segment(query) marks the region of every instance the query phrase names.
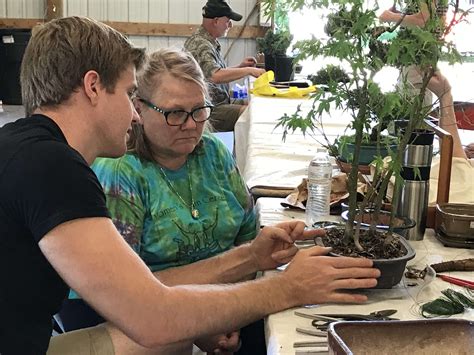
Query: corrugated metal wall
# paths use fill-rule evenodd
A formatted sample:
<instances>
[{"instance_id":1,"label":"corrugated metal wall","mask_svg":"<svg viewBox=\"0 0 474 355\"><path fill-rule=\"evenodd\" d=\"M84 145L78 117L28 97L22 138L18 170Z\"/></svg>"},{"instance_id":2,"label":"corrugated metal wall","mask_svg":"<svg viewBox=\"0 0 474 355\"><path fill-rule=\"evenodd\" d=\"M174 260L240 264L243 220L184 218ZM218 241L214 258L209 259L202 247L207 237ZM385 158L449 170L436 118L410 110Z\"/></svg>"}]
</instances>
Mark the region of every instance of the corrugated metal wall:
<instances>
[{"instance_id":1,"label":"corrugated metal wall","mask_svg":"<svg viewBox=\"0 0 474 355\"><path fill-rule=\"evenodd\" d=\"M78 15L90 17L99 20L112 21L156 23L199 24L202 18L201 9L207 0L63 0L63 6L64 16ZM45 18L45 0L0 0L0 17L9 18ZM129 37L137 46L145 47L150 51L164 47L170 47L181 48L186 38L182 37L134 36ZM240 39L236 41L226 59L229 65L239 64L242 58L246 56L255 55L256 51L255 41L251 39ZM245 17L237 24L242 25L256 4L256 0L227 0L233 9ZM234 39L220 39L224 54L226 52ZM247 25L258 25L258 17L255 12Z\"/></svg>"}]
</instances>

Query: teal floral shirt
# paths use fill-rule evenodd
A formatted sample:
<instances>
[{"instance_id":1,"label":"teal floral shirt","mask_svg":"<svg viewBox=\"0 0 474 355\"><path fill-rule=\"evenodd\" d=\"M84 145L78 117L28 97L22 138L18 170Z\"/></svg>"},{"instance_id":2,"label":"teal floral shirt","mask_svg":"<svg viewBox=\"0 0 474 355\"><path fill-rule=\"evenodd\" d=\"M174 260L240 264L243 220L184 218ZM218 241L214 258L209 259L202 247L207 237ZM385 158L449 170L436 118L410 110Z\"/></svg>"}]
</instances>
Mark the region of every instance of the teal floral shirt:
<instances>
[{"instance_id":1,"label":"teal floral shirt","mask_svg":"<svg viewBox=\"0 0 474 355\"><path fill-rule=\"evenodd\" d=\"M175 171L163 169L164 174L155 163L140 160L135 154L129 153L118 159L97 158L92 167L104 189L108 205L114 224L125 239L144 261L152 271L156 271L187 264L211 257L256 237L256 217L252 198L231 154L222 142L212 135L204 134L202 139L202 143L188 158L187 164ZM200 212L196 220L191 215L191 188L196 209Z\"/></svg>"}]
</instances>

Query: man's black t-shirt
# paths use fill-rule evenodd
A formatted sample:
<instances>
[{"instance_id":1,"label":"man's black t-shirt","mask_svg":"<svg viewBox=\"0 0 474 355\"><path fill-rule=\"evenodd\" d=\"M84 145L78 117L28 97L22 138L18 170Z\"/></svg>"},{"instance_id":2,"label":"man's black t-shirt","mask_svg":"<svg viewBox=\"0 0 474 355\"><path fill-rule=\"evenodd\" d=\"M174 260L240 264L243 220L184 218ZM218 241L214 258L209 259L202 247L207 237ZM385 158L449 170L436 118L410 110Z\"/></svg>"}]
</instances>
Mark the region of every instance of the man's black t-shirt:
<instances>
[{"instance_id":1,"label":"man's black t-shirt","mask_svg":"<svg viewBox=\"0 0 474 355\"><path fill-rule=\"evenodd\" d=\"M42 254L38 244L42 237L55 227L67 221L87 217L109 217L104 194L95 175L81 155L69 146L62 132L55 122L43 115L35 115L6 125L0 129L0 354L43 354L47 350L52 330L52 315L58 311L62 301L67 295L68 287Z\"/></svg>"}]
</instances>

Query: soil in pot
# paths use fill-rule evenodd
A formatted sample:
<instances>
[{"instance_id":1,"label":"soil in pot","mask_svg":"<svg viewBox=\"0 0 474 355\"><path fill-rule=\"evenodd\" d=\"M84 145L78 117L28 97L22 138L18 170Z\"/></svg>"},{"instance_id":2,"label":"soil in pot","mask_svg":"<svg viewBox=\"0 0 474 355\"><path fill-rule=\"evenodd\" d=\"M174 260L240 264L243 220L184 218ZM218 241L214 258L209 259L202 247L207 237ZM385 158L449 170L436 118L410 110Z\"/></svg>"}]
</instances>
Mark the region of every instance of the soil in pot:
<instances>
[{"instance_id":1,"label":"soil in pot","mask_svg":"<svg viewBox=\"0 0 474 355\"><path fill-rule=\"evenodd\" d=\"M361 251L357 250L352 240L347 244L343 243L344 229L332 228L326 230L326 236L323 240L324 244L333 248L332 255L337 256L365 257L373 260L374 267L380 269L381 275L377 280L376 289L387 289L393 287L401 281L405 268L407 262L415 257L415 253L407 241L403 238L395 234L395 238L391 239L390 242L385 245L386 232L379 230L371 231L365 228L361 228L360 243L365 250Z\"/></svg>"},{"instance_id":2,"label":"soil in pot","mask_svg":"<svg viewBox=\"0 0 474 355\"><path fill-rule=\"evenodd\" d=\"M393 238L391 242L387 245L385 245L385 240L386 232L378 230L371 232L367 229L361 229L360 243L364 249L364 251L359 251L352 240L346 245L343 240L344 234L344 229L334 228L326 229L326 235L323 240L324 244L331 247L333 253L345 256L358 257L364 257L372 259L392 259L401 257L406 255L406 251L401 244L399 238Z\"/></svg>"}]
</instances>

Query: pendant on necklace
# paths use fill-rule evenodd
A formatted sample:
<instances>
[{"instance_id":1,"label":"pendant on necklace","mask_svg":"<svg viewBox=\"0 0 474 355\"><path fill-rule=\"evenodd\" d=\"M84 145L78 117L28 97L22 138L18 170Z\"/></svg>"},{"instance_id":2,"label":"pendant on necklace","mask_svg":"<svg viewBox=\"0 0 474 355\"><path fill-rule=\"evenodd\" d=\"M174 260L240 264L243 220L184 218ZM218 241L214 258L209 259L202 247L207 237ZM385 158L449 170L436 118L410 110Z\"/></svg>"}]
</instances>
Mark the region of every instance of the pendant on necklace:
<instances>
[{"instance_id":1,"label":"pendant on necklace","mask_svg":"<svg viewBox=\"0 0 474 355\"><path fill-rule=\"evenodd\" d=\"M198 219L199 217L199 211L196 209L192 209L191 214L193 218L194 219Z\"/></svg>"}]
</instances>

